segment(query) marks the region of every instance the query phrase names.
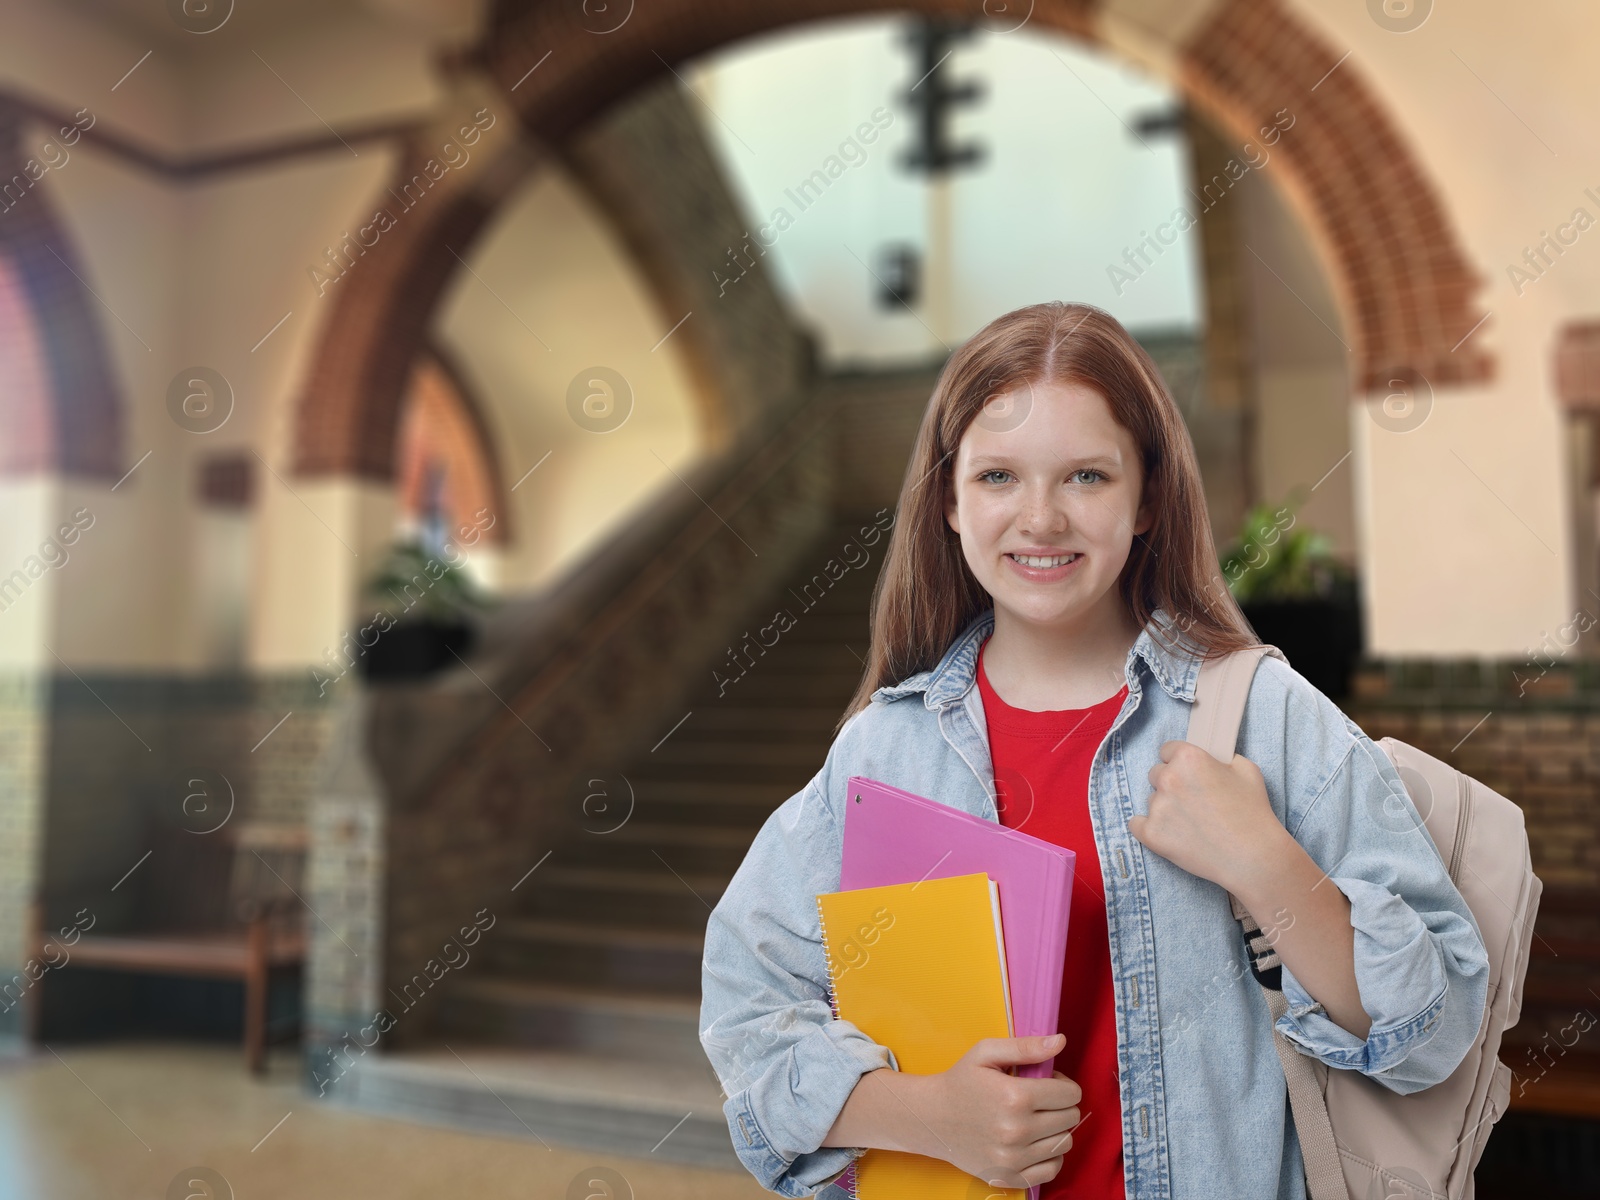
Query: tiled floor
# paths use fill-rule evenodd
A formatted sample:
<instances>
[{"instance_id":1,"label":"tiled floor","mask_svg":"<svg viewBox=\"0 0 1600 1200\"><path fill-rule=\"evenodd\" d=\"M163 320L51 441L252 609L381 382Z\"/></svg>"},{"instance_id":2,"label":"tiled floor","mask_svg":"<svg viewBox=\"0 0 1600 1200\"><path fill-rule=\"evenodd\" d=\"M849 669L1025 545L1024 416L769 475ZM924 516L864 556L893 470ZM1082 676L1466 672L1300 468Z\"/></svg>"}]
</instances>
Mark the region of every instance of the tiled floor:
<instances>
[{"instance_id":1,"label":"tiled floor","mask_svg":"<svg viewBox=\"0 0 1600 1200\"><path fill-rule=\"evenodd\" d=\"M233 1200L454 1200L565 1200L598 1196L623 1200L755 1200L768 1195L747 1176L607 1156L524 1140L484 1137L379 1118L323 1105L300 1087L297 1060L287 1053L274 1057L265 1080L251 1080L232 1046L133 1044L58 1047L27 1060L0 1062L0 1200L157 1200L195 1196L229 1200L229 1190L172 1186L180 1177L200 1178L191 1168L207 1167L226 1180ZM589 1178L604 1179L611 1190L581 1182Z\"/></svg>"}]
</instances>

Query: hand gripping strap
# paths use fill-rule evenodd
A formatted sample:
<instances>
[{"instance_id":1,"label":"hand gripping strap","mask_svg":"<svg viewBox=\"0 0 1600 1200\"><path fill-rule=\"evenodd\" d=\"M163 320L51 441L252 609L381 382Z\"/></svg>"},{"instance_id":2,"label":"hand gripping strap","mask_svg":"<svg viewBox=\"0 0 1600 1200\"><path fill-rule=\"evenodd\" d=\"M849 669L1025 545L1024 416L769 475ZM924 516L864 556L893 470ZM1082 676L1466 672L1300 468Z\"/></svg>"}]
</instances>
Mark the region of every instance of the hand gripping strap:
<instances>
[{"instance_id":1,"label":"hand gripping strap","mask_svg":"<svg viewBox=\"0 0 1600 1200\"><path fill-rule=\"evenodd\" d=\"M1231 913L1240 924L1252 969L1266 999L1273 1024L1273 1041L1286 1078L1289 1099L1305 1165L1307 1188L1311 1200L1350 1200L1323 1094L1311 1058L1300 1053L1275 1027L1276 1020L1287 1011L1287 1002L1281 990L1281 966L1270 941L1245 907L1230 893ZM1202 662L1186 738L1226 764L1232 761L1252 680L1260 659L1269 654L1287 662L1277 647L1258 645Z\"/></svg>"}]
</instances>

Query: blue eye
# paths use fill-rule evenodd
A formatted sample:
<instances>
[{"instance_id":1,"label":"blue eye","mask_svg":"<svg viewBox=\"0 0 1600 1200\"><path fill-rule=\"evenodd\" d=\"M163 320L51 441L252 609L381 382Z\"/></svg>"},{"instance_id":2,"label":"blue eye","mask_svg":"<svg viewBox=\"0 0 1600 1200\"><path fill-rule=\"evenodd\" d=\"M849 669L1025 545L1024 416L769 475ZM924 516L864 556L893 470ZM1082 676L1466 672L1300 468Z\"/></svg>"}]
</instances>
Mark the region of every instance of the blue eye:
<instances>
[{"instance_id":1,"label":"blue eye","mask_svg":"<svg viewBox=\"0 0 1600 1200\"><path fill-rule=\"evenodd\" d=\"M1074 473L1074 477L1085 475L1095 476L1099 479L1103 480L1107 477L1101 472L1097 470L1085 468Z\"/></svg>"},{"instance_id":2,"label":"blue eye","mask_svg":"<svg viewBox=\"0 0 1600 1200\"><path fill-rule=\"evenodd\" d=\"M1007 475L1009 473L1001 469L991 469L980 474L977 478L981 481L986 480L989 476L998 475Z\"/></svg>"}]
</instances>

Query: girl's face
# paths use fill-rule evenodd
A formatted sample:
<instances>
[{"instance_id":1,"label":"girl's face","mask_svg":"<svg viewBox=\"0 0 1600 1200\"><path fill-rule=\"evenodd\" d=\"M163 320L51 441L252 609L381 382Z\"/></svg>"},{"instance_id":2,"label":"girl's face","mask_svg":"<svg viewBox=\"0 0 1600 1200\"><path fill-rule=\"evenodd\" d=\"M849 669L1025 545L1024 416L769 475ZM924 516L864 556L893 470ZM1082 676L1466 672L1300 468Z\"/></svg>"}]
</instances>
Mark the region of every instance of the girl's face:
<instances>
[{"instance_id":1,"label":"girl's face","mask_svg":"<svg viewBox=\"0 0 1600 1200\"><path fill-rule=\"evenodd\" d=\"M948 524L959 534L970 570L999 607L1030 623L1048 626L1096 621L1122 602L1114 586L1127 559L1134 535L1147 532L1154 520L1141 501L1142 475L1137 447L1130 433L1116 423L1101 393L1082 384L1040 382L993 398L969 425L958 448L946 510Z\"/></svg>"}]
</instances>

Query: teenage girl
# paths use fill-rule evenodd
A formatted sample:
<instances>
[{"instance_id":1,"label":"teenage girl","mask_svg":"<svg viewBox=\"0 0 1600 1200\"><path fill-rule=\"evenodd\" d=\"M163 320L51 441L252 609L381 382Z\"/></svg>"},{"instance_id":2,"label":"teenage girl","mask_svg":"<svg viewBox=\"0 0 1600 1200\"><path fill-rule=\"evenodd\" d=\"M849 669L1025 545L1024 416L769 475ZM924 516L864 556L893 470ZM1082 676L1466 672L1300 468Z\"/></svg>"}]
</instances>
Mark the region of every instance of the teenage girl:
<instances>
[{"instance_id":1,"label":"teenage girl","mask_svg":"<svg viewBox=\"0 0 1600 1200\"><path fill-rule=\"evenodd\" d=\"M1083 1200L1209 1197L1230 1200L1304 1197L1303 1166L1266 1009L1227 897L1234 894L1276 943L1289 1010L1276 1025L1299 1051L1408 1093L1446 1079L1471 1046L1487 999L1487 957L1475 923L1386 758L1336 706L1279 659L1260 661L1231 764L1183 741L1200 661L1259 641L1220 581L1193 445L1152 360L1111 316L1090 306L1053 303L1001 316L954 353L942 372L921 425L873 605L869 665L820 772L768 818L708 922L700 1038L723 1084L733 1148L763 1186L785 1196L846 1195L855 1158L872 1146L941 1158L987 1182ZM1077 854L1057 1035L983 1040L941 1075L902 1074L891 1052L831 1013L815 896L838 889L843 809L850 775L869 776L1063 845ZM1007 1068L1054 1059L1052 1078L1017 1078Z\"/></svg>"}]
</instances>

